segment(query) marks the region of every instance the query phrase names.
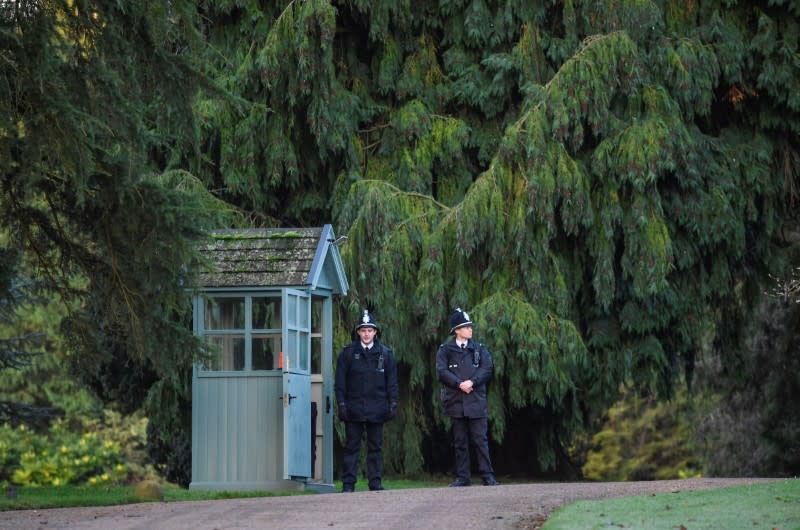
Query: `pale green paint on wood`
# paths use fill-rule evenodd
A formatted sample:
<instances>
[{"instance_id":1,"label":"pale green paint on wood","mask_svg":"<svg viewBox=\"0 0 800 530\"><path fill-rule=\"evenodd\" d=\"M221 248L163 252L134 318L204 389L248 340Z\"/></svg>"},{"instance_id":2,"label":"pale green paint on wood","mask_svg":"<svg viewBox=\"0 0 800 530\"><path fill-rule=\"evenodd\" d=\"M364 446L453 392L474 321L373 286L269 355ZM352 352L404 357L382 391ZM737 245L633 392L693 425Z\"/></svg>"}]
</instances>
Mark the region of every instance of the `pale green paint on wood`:
<instances>
[{"instance_id":1,"label":"pale green paint on wood","mask_svg":"<svg viewBox=\"0 0 800 530\"><path fill-rule=\"evenodd\" d=\"M253 483L282 480L283 467L282 404L282 379L280 373L273 375L196 377L193 382L192 477L193 487L205 483Z\"/></svg>"}]
</instances>

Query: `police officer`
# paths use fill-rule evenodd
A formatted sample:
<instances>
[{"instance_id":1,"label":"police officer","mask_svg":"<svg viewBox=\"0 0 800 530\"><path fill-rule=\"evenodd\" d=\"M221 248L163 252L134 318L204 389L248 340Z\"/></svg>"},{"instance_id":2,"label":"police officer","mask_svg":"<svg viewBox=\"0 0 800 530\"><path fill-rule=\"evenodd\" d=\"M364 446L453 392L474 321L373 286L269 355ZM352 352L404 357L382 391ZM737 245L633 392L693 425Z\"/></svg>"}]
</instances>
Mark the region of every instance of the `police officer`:
<instances>
[{"instance_id":1,"label":"police officer","mask_svg":"<svg viewBox=\"0 0 800 530\"><path fill-rule=\"evenodd\" d=\"M380 331L372 315L365 309L355 328L355 340L343 348L337 359L335 379L335 388L339 417L345 424L346 443L344 449L343 492L354 492L363 431L367 433L367 469L369 490L383 490L382 480L382 451L383 423L395 417L398 400L398 390L396 362L391 350L378 341Z\"/></svg>"},{"instance_id":2,"label":"police officer","mask_svg":"<svg viewBox=\"0 0 800 530\"><path fill-rule=\"evenodd\" d=\"M453 340L441 345L436 354L436 367L438 379L442 384L442 397L445 413L451 418L455 450L456 478L451 487L471 486L470 459L470 443L477 457L478 470L484 485L491 486L497 485L489 455L487 430L488 424L487 384L493 376L493 366L492 357L485 346L472 340L473 325L467 313L458 308L449 317Z\"/></svg>"}]
</instances>

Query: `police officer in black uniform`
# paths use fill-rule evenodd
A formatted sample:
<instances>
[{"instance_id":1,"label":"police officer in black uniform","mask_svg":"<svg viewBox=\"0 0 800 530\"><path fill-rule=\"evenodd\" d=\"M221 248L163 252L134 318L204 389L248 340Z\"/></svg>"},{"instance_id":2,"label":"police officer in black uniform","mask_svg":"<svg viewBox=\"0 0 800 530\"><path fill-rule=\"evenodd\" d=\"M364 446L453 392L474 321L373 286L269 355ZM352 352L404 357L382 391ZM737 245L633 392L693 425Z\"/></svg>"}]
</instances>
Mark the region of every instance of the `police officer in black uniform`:
<instances>
[{"instance_id":1,"label":"police officer in black uniform","mask_svg":"<svg viewBox=\"0 0 800 530\"><path fill-rule=\"evenodd\" d=\"M472 340L473 325L467 313L458 308L450 316L450 333L454 336L453 340L441 345L436 355L436 367L438 379L442 384L442 396L445 412L451 419L455 450L456 470L456 478L451 487L471 486L470 459L470 443L476 454L478 470L484 485L491 486L497 485L489 454L488 443L488 413L487 384L493 376L493 364L491 355L485 346Z\"/></svg>"},{"instance_id":2,"label":"police officer in black uniform","mask_svg":"<svg viewBox=\"0 0 800 530\"><path fill-rule=\"evenodd\" d=\"M369 490L383 490L382 480L382 451L383 423L395 417L398 400L398 390L396 361L391 350L378 341L379 329L372 315L366 309L355 327L355 340L343 348L337 359L335 379L335 393L338 405L339 418L345 423L346 443L344 449L343 492L354 492L363 431L367 433L367 469Z\"/></svg>"}]
</instances>

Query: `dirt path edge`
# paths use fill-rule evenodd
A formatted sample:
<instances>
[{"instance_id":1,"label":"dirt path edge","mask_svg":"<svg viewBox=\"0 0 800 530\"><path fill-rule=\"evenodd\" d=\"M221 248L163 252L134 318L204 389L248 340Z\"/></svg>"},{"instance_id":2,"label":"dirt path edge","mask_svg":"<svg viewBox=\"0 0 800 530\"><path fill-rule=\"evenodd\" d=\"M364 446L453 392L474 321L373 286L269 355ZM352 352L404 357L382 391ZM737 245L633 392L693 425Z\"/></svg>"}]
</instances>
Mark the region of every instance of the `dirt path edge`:
<instances>
[{"instance_id":1,"label":"dirt path edge","mask_svg":"<svg viewBox=\"0 0 800 530\"><path fill-rule=\"evenodd\" d=\"M279 529L364 528L386 530L461 528L466 529L503 529L530 530L538 528L559 507L581 499L600 499L745 485L780 479L749 478L702 478L697 479L662 481L601 483L594 482L566 483L511 484L492 487L475 486L467 488L431 488L277 497L159 503L148 503L101 507L10 511L0 512L0 528L7 530L27 529L180 529L205 530L273 528Z\"/></svg>"}]
</instances>

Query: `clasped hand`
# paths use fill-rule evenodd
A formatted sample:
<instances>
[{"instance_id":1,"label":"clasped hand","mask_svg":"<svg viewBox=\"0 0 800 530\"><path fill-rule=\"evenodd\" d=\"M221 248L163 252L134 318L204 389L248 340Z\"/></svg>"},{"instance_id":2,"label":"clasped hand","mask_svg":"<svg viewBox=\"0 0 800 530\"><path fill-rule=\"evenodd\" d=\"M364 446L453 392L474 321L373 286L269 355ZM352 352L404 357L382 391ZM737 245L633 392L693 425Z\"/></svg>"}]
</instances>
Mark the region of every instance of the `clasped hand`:
<instances>
[{"instance_id":1,"label":"clasped hand","mask_svg":"<svg viewBox=\"0 0 800 530\"><path fill-rule=\"evenodd\" d=\"M471 393L473 390L473 383L471 380L467 380L460 383L459 387L461 391L467 394Z\"/></svg>"}]
</instances>

